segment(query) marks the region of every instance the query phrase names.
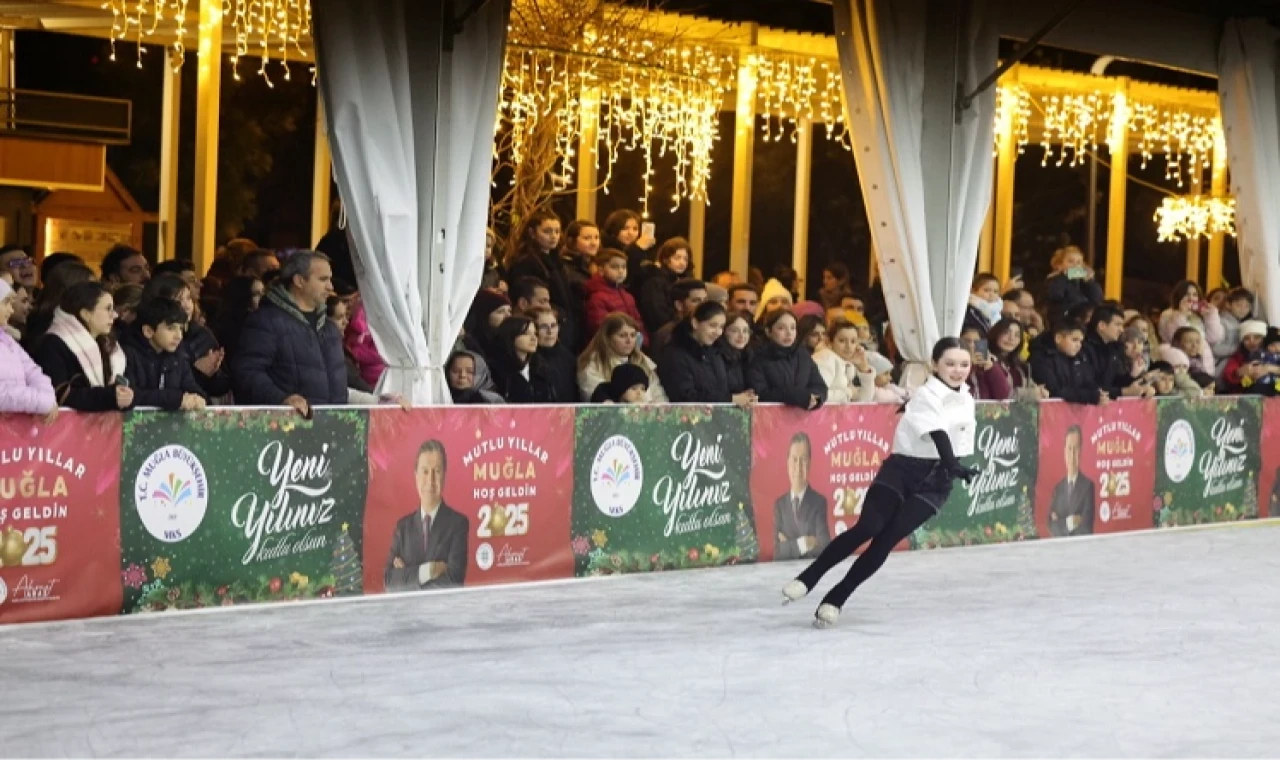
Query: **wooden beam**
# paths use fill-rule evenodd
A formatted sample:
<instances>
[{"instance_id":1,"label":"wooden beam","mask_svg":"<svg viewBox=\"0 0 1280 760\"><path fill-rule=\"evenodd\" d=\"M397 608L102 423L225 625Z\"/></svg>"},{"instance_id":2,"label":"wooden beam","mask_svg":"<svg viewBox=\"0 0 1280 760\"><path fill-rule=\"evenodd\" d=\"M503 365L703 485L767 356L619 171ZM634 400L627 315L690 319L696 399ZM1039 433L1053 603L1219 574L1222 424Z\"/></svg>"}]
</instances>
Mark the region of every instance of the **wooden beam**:
<instances>
[{"instance_id":1,"label":"wooden beam","mask_svg":"<svg viewBox=\"0 0 1280 760\"><path fill-rule=\"evenodd\" d=\"M1223 198L1227 195L1228 156L1225 141L1219 129L1219 136L1215 143L1212 160L1210 194L1216 198ZM1207 257L1207 269L1205 286L1208 291L1223 286L1223 275L1224 235L1218 232L1210 238Z\"/></svg>"},{"instance_id":2,"label":"wooden beam","mask_svg":"<svg viewBox=\"0 0 1280 760\"><path fill-rule=\"evenodd\" d=\"M192 260L198 275L203 276L212 264L216 251L217 226L218 140L219 135L222 22L222 0L200 0L199 17L197 97L194 206L194 218L192 244Z\"/></svg>"},{"instance_id":3,"label":"wooden beam","mask_svg":"<svg viewBox=\"0 0 1280 760\"><path fill-rule=\"evenodd\" d=\"M753 65L747 63L739 67L735 129L732 201L731 206L730 269L747 278L749 267L753 159L756 127L756 71Z\"/></svg>"},{"instance_id":4,"label":"wooden beam","mask_svg":"<svg viewBox=\"0 0 1280 760\"><path fill-rule=\"evenodd\" d=\"M313 177L310 246L314 247L329 231L331 214L332 154L327 132L323 96L316 89L317 105L315 129L315 144L313 160Z\"/></svg>"},{"instance_id":5,"label":"wooden beam","mask_svg":"<svg viewBox=\"0 0 1280 760\"><path fill-rule=\"evenodd\" d=\"M1110 152L1111 168L1107 238L1107 260L1104 292L1107 299L1122 300L1124 261L1125 206L1127 190L1127 172L1129 149L1129 130L1124 128L1113 129L1108 138ZM1121 79L1116 94L1127 109L1128 97L1128 79Z\"/></svg>"},{"instance_id":6,"label":"wooden beam","mask_svg":"<svg viewBox=\"0 0 1280 760\"><path fill-rule=\"evenodd\" d=\"M177 60L171 48L165 50L165 69L163 73L163 84L161 126L159 210L158 262L177 258L177 215L179 188L179 165L181 86L181 71L175 69Z\"/></svg>"},{"instance_id":7,"label":"wooden beam","mask_svg":"<svg viewBox=\"0 0 1280 760\"><path fill-rule=\"evenodd\" d=\"M1013 221L1015 182L1015 170L1018 153L1015 135L1011 125L997 125L998 147L995 177L995 200L992 221L993 228L992 273L1003 284L1008 281L1011 269Z\"/></svg>"},{"instance_id":8,"label":"wooden beam","mask_svg":"<svg viewBox=\"0 0 1280 760\"><path fill-rule=\"evenodd\" d=\"M704 266L706 231L706 200L688 200L690 207L688 240L690 244L691 261L695 272L705 280L709 281L714 274L705 271Z\"/></svg>"},{"instance_id":9,"label":"wooden beam","mask_svg":"<svg viewBox=\"0 0 1280 760\"><path fill-rule=\"evenodd\" d=\"M598 173L598 146L601 93L598 87L584 88L580 97L581 125L576 168L577 174L576 219L595 220L597 215Z\"/></svg>"},{"instance_id":10,"label":"wooden beam","mask_svg":"<svg viewBox=\"0 0 1280 760\"><path fill-rule=\"evenodd\" d=\"M793 239L792 266L798 274L802 299L809 290L807 281L809 265L809 226L814 124L808 116L803 116L798 119L796 127L796 178L793 220Z\"/></svg>"}]
</instances>

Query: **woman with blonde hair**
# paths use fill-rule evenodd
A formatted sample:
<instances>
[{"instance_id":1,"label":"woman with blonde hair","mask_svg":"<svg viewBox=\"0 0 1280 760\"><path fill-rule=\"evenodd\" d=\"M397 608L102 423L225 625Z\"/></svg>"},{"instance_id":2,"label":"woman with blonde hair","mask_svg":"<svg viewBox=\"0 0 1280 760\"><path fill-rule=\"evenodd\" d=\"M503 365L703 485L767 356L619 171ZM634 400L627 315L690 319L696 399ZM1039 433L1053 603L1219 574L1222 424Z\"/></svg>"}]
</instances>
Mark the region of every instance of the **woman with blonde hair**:
<instances>
[{"instance_id":1,"label":"woman with blonde hair","mask_svg":"<svg viewBox=\"0 0 1280 760\"><path fill-rule=\"evenodd\" d=\"M649 385L647 403L668 403L668 398L658 376L655 362L643 353L637 345L637 337L641 331L640 326L631 316L616 312L608 315L578 361L578 385L584 401L589 401L599 385L610 381L615 367L627 362L642 367L649 376Z\"/></svg>"}]
</instances>

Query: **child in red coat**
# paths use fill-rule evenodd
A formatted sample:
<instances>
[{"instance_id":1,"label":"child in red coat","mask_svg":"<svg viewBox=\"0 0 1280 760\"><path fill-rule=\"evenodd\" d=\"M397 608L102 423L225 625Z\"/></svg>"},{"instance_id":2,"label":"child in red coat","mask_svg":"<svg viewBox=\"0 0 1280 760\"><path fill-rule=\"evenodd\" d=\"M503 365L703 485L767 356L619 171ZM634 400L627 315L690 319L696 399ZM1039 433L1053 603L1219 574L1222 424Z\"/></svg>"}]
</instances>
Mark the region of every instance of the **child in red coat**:
<instances>
[{"instance_id":1,"label":"child in red coat","mask_svg":"<svg viewBox=\"0 0 1280 760\"><path fill-rule=\"evenodd\" d=\"M627 254L615 249L603 249L594 258L598 273L584 283L583 288L586 295L586 322L589 335L594 335L610 313L621 312L633 318L638 324L643 324L635 299L622 284L626 279L628 271Z\"/></svg>"}]
</instances>

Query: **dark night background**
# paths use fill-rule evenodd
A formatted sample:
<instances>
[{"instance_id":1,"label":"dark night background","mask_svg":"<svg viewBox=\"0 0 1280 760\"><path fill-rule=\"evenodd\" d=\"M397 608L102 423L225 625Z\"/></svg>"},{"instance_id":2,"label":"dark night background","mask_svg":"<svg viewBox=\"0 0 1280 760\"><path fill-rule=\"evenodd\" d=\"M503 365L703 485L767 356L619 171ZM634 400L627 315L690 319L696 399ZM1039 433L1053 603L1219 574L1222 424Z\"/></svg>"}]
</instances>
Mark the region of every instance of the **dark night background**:
<instances>
[{"instance_id":1,"label":"dark night background","mask_svg":"<svg viewBox=\"0 0 1280 760\"><path fill-rule=\"evenodd\" d=\"M316 94L308 64L292 64L292 81L285 81L279 63L270 64L274 88L257 75L258 59L242 59L238 83L224 57L222 80L218 210L219 242L241 234L269 247L306 247L316 242L309 239ZM148 47L141 70L136 65L136 46L117 42L117 61L109 61L110 45L106 40L21 30L16 36L18 88L132 99L134 120L132 145L111 148L108 162L145 210L158 208L160 128L163 54L159 47ZM1024 268L1032 289L1047 275L1049 254L1067 241L1087 247L1089 165L1042 168L1035 134L1016 170L1013 263ZM820 130L815 134L811 193L809 287L820 286L822 265L833 260L846 262L858 287L867 284L870 237L852 155ZM790 140L766 143L757 138L753 176L751 263L769 275L776 266L790 264L796 157ZM1153 215L1162 195L1131 181L1127 198L1126 300L1154 307L1185 270L1185 244L1157 244ZM664 7L733 21L754 20L764 25L823 34L833 33L830 8L822 3L673 0ZM727 268L733 144L733 113L720 116L720 139L714 150L703 276ZM181 252L191 235L196 76L195 53L189 51L183 75L178 243ZM650 211L661 238L687 234L688 202L673 212L668 201L673 192L670 158L658 162ZM642 156L623 152L609 194L599 194L599 220L618 207L640 207ZM1106 74L1213 91L1215 80L1151 66L1115 61ZM1033 65L1087 72L1096 56L1041 46L1026 61ZM1109 168L1098 165L1096 268L1104 271ZM1128 172L1154 185L1177 189L1164 179L1164 162L1159 153L1144 172L1134 158ZM1227 238L1226 281L1239 282L1235 241ZM571 197L556 205L566 222L574 216ZM1004 40L1000 54L1009 55L1017 43Z\"/></svg>"}]
</instances>

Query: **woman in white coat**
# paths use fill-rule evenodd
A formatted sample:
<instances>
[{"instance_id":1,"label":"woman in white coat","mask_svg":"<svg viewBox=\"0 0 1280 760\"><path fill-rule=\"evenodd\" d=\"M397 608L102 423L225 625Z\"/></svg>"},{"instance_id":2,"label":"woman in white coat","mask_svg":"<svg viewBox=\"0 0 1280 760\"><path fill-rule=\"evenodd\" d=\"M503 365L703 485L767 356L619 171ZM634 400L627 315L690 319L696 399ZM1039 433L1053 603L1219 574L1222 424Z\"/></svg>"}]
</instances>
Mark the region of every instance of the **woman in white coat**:
<instances>
[{"instance_id":1,"label":"woman in white coat","mask_svg":"<svg viewBox=\"0 0 1280 760\"><path fill-rule=\"evenodd\" d=\"M862 544L871 543L849 569L846 577L828 592L815 614L815 627L824 628L834 625L847 598L881 567L895 546L940 511L957 480L971 481L979 471L962 465L958 459L973 453L976 423L974 402L966 383L971 367L971 356L956 338L944 338L935 345L932 355L934 375L913 394L897 427L891 456L886 459L868 491L859 521L849 530L836 537L800 575L783 588L784 603L803 599L829 569L853 554Z\"/></svg>"}]
</instances>

